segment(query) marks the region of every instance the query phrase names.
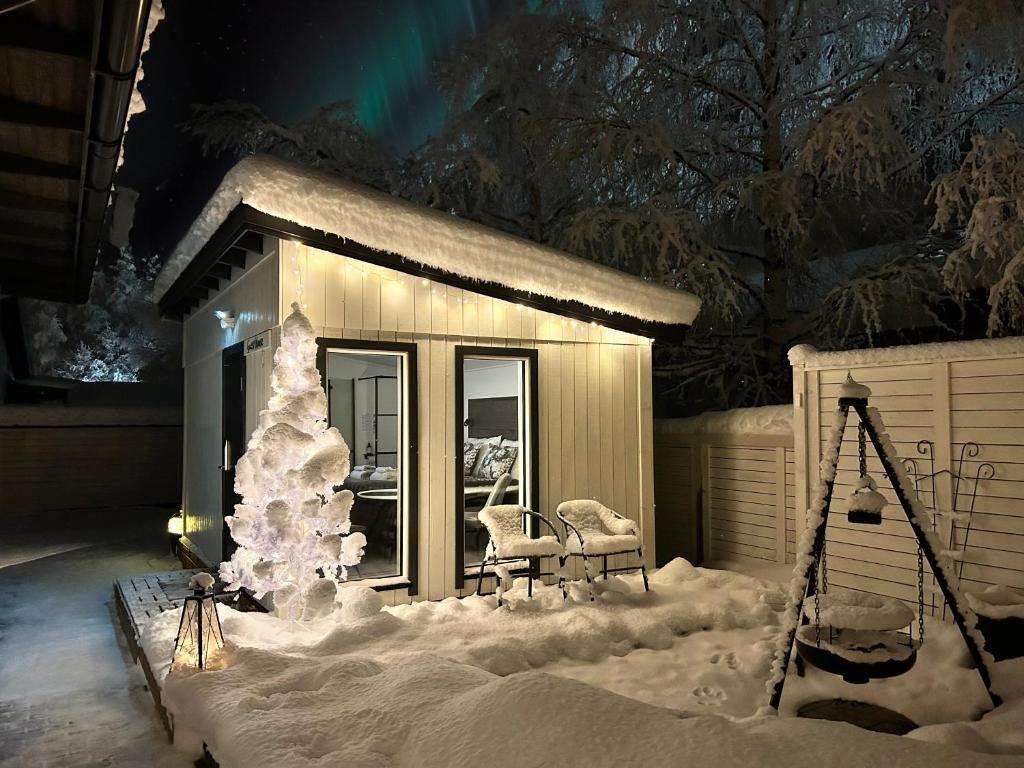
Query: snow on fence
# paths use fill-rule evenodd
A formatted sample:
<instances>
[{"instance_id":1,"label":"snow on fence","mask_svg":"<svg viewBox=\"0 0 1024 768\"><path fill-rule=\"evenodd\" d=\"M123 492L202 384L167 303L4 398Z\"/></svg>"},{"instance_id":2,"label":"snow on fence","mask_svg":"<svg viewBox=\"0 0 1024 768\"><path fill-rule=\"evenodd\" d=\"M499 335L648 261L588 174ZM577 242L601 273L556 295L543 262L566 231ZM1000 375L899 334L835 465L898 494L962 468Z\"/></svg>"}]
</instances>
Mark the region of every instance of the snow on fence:
<instances>
[{"instance_id":1,"label":"snow on fence","mask_svg":"<svg viewBox=\"0 0 1024 768\"><path fill-rule=\"evenodd\" d=\"M963 579L965 589L976 590L995 584L1024 588L1024 337L841 352L820 352L802 345L789 353L794 376L794 427L798 509L805 509L842 380L848 373L872 389L870 404L877 408L902 459L915 459L919 474L939 473L934 482L925 481L920 484L922 500L928 508L969 513L975 476L982 462L990 462L995 468L995 478L980 481L967 546L963 548L967 521L962 515L953 539L953 550L963 550ZM867 448L867 467L889 502L881 527L849 524L845 507L857 475L857 444L855 428L849 427L843 442L827 538L829 583L916 601L917 545L873 449ZM957 471L962 448L972 441L980 447L977 457L965 457L959 497L954 499L956 482L949 472ZM939 516L939 535L944 543L950 543L951 517ZM927 456L917 451L920 440L933 442L934 470Z\"/></svg>"},{"instance_id":2,"label":"snow on fence","mask_svg":"<svg viewBox=\"0 0 1024 768\"><path fill-rule=\"evenodd\" d=\"M711 560L792 562L796 512L796 484L791 405L705 413L692 418L655 421L655 489L658 563L681 555L694 562Z\"/></svg>"}]
</instances>

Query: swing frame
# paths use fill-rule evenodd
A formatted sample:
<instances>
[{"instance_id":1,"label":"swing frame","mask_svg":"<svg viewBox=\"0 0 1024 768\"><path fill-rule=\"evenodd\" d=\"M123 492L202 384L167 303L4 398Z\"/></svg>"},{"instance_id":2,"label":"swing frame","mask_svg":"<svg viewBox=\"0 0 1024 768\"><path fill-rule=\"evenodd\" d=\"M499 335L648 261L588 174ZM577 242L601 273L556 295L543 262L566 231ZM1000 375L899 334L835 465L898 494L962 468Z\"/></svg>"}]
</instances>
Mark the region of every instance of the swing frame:
<instances>
[{"instance_id":1,"label":"swing frame","mask_svg":"<svg viewBox=\"0 0 1024 768\"><path fill-rule=\"evenodd\" d=\"M837 426L845 433L851 407L855 411L871 442L896 495L947 604L994 707L1001 703L1001 699L992 689L991 675L984 656L969 628L977 626L977 617L971 607L958 599L958 592L952 588L950 578L930 544L923 521L918 518L908 493L912 492L912 485L901 482L901 471L906 474L897 456L889 456L868 410L868 398L839 396ZM803 581L802 599L787 605L784 626L788 626L786 642L776 653L775 660L781 663L781 674L772 689L769 704L776 712L779 708L798 629L805 617L804 601L816 593L817 572L825 542L826 527L835 483L837 455L826 481L808 563L801 577ZM872 408L881 426L881 416Z\"/></svg>"}]
</instances>

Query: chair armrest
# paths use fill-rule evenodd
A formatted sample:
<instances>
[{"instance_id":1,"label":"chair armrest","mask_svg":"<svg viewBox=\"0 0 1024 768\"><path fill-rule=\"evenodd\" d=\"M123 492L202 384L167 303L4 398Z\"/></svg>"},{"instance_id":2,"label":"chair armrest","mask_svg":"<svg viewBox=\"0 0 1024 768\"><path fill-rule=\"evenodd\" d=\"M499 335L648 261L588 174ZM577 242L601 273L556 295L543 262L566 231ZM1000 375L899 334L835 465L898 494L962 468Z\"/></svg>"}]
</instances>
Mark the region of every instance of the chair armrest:
<instances>
[{"instance_id":1,"label":"chair armrest","mask_svg":"<svg viewBox=\"0 0 1024 768\"><path fill-rule=\"evenodd\" d=\"M581 548L583 545L583 538L579 530L573 525L560 513L556 512L557 517L561 520L566 530L566 544L568 541L570 531L575 534L580 542Z\"/></svg>"},{"instance_id":2,"label":"chair armrest","mask_svg":"<svg viewBox=\"0 0 1024 768\"><path fill-rule=\"evenodd\" d=\"M602 512L602 521L605 526L612 534L621 535L625 534L634 535L638 534L638 526L636 522L623 516L611 509L605 508Z\"/></svg>"},{"instance_id":3,"label":"chair armrest","mask_svg":"<svg viewBox=\"0 0 1024 768\"><path fill-rule=\"evenodd\" d=\"M524 528L527 515L537 520L538 520L549 528L557 540L561 545L561 538L559 535L557 530L547 518L538 513L528 509L523 509L524 523Z\"/></svg>"}]
</instances>

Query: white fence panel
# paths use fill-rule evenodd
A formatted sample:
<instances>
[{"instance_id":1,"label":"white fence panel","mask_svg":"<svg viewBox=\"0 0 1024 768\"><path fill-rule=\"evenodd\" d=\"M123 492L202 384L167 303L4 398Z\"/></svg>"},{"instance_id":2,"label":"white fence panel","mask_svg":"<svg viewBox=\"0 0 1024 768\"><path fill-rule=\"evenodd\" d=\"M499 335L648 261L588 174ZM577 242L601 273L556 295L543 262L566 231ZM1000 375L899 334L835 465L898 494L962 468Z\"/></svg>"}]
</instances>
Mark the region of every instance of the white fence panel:
<instances>
[{"instance_id":1,"label":"white fence panel","mask_svg":"<svg viewBox=\"0 0 1024 768\"><path fill-rule=\"evenodd\" d=\"M870 405L878 409L901 459L914 459L920 474L941 473L920 485L922 501L931 508L969 512L975 487L977 492L969 537L963 524L952 530L949 515L939 517L938 532L942 541L963 552L963 588L974 591L995 584L1024 588L1024 339L1018 338L824 354L801 348L793 356L796 497L804 508L811 492L832 412L836 408L839 387L848 373L872 389ZM890 502L878 527L849 524L846 519L846 502L857 476L856 421L851 419L842 448L827 538L830 583L910 600L916 599L916 541L869 443L867 467ZM977 457L965 456L959 488L951 473L960 470L960 453L970 441L980 446ZM993 464L994 478L974 480L983 461ZM930 440L934 463L918 447Z\"/></svg>"}]
</instances>

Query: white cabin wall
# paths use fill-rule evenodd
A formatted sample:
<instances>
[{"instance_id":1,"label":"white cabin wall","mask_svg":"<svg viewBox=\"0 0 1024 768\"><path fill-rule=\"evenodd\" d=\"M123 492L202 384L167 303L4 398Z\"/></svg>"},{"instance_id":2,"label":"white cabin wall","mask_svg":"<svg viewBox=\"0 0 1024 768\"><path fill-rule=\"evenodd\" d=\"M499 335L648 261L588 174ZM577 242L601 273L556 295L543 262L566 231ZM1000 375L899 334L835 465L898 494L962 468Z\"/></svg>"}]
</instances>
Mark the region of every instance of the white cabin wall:
<instances>
[{"instance_id":1,"label":"white cabin wall","mask_svg":"<svg viewBox=\"0 0 1024 768\"><path fill-rule=\"evenodd\" d=\"M434 599L471 592L476 583L468 581L461 592L455 590L455 496L454 351L456 345L530 348L538 350L540 435L536 438L540 454L539 511L557 524L555 509L562 500L593 497L640 523L649 565L654 563L654 524L651 346L648 339L611 329L586 324L332 254L289 241L280 242L280 310L284 317L299 296L317 333L326 337L415 342L418 348L419 452L418 593L414 599ZM404 602L410 599L402 590L382 593L387 602Z\"/></svg>"},{"instance_id":2,"label":"white cabin wall","mask_svg":"<svg viewBox=\"0 0 1024 768\"><path fill-rule=\"evenodd\" d=\"M208 565L220 563L223 525L221 500L222 430L222 350L271 329L278 324L279 273L275 239L266 238L270 249L262 259L250 255L252 263L224 289L193 311L183 323L183 358L185 390L183 507L187 542ZM246 428L250 429L255 423L253 409L264 409L269 391L270 362L275 338L272 333L270 346L247 358ZM236 324L233 329L222 329L212 311L223 308L235 312Z\"/></svg>"}]
</instances>

